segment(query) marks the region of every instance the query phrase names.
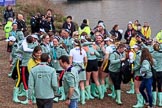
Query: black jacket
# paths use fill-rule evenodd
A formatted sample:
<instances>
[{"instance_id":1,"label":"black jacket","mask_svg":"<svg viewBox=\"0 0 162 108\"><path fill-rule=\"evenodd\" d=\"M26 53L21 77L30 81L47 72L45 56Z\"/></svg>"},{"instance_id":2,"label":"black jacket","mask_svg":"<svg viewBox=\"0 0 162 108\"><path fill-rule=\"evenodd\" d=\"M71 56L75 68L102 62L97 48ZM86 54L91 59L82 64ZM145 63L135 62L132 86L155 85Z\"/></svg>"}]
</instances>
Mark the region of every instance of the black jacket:
<instances>
[{"instance_id":1,"label":"black jacket","mask_svg":"<svg viewBox=\"0 0 162 108\"><path fill-rule=\"evenodd\" d=\"M64 22L62 28L65 29L69 29L70 31L70 36L72 36L72 34L75 30L76 32L76 28L73 22L71 22L71 27L68 26L70 25L66 22Z\"/></svg>"},{"instance_id":2,"label":"black jacket","mask_svg":"<svg viewBox=\"0 0 162 108\"><path fill-rule=\"evenodd\" d=\"M15 14L13 10L5 10L4 13L4 18L7 23L8 19L9 18L11 18L9 17L14 18Z\"/></svg>"},{"instance_id":3,"label":"black jacket","mask_svg":"<svg viewBox=\"0 0 162 108\"><path fill-rule=\"evenodd\" d=\"M23 32L27 31L27 27L25 21L17 19L16 22L17 22L17 26L18 30L22 30Z\"/></svg>"},{"instance_id":4,"label":"black jacket","mask_svg":"<svg viewBox=\"0 0 162 108\"><path fill-rule=\"evenodd\" d=\"M116 31L112 29L110 32L112 36L115 36L119 42L122 38L122 34L118 31Z\"/></svg>"},{"instance_id":5,"label":"black jacket","mask_svg":"<svg viewBox=\"0 0 162 108\"><path fill-rule=\"evenodd\" d=\"M46 33L48 33L51 29L54 33L55 31L55 27L53 23L51 22L49 22L45 21L43 27Z\"/></svg>"}]
</instances>

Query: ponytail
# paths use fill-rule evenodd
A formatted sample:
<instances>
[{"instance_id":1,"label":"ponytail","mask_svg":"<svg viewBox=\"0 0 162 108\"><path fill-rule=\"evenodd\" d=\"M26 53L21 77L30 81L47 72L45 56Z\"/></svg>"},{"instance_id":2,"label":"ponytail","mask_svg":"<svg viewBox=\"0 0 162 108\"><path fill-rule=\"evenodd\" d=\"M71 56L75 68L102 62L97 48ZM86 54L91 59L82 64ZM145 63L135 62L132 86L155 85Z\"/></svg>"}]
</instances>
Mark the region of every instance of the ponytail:
<instances>
[{"instance_id":1,"label":"ponytail","mask_svg":"<svg viewBox=\"0 0 162 108\"><path fill-rule=\"evenodd\" d=\"M79 45L80 51L80 55L82 55L82 51L81 42L79 40Z\"/></svg>"},{"instance_id":2,"label":"ponytail","mask_svg":"<svg viewBox=\"0 0 162 108\"><path fill-rule=\"evenodd\" d=\"M74 40L74 45L77 46L79 46L80 50L80 55L82 55L82 52L81 41L80 41L77 39Z\"/></svg>"}]
</instances>

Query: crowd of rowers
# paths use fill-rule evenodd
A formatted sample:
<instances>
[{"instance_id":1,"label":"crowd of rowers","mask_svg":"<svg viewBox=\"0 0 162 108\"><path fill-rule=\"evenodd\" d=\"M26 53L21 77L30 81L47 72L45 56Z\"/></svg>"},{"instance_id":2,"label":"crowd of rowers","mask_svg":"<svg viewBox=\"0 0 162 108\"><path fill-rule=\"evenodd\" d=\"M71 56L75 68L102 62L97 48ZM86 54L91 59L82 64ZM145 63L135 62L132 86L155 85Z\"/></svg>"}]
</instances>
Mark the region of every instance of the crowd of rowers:
<instances>
[{"instance_id":1,"label":"crowd of rowers","mask_svg":"<svg viewBox=\"0 0 162 108\"><path fill-rule=\"evenodd\" d=\"M131 70L130 89L127 93L132 94L136 93L137 97L137 104L133 105L134 108L142 107L145 105L149 107L152 107L156 105L156 99L158 95L158 106L162 106L162 93L161 89L162 83L162 65L162 60L161 62L162 55L161 50L162 34L162 30L155 36L151 36L151 29L148 22L144 22L143 27L138 20L133 22L129 21L127 25L127 29L124 35L123 30L119 30L119 25L115 24L110 33L106 28L104 22L100 20L97 24L93 29L90 28L88 19L84 19L80 27L77 29L75 25L72 21L72 17L67 15L66 21L63 23L62 28L59 32L56 32L53 23L53 17L48 16L48 14L43 16L33 16L31 19L31 28L32 34L25 36L25 30L22 25L21 21L24 17L19 13L17 17L18 23L11 18L8 19L7 24L12 22L12 30L7 33L7 40L8 44L7 51L10 52L10 62L11 72L7 75L12 78L17 82L13 90L13 101L24 104L28 104L29 97L34 104L36 102L35 91L29 96L28 94L28 82L30 70L41 62L40 58L43 52L49 55L48 65L55 69L57 74L58 88L56 94L60 95L60 97L55 96L54 101L56 102L66 100L67 96L65 89L66 85L62 85L62 80L65 71L61 64L60 66L59 58L64 55L68 56L70 60L70 64L74 66L78 70L79 82L79 94L80 94L78 99L81 104L85 104L87 100L96 98L100 99L104 99L106 93L109 88L113 93L107 95L114 99L117 104L122 104L121 97L121 87L122 79L120 70L124 61L129 61ZM26 96L26 100L22 101L19 100L18 96ZM156 71L156 75L153 75L152 66ZM147 94L145 94L144 88L146 88ZM40 83L36 86L39 87ZM152 37L156 37L153 40ZM155 89L158 88L158 91Z\"/></svg>"}]
</instances>

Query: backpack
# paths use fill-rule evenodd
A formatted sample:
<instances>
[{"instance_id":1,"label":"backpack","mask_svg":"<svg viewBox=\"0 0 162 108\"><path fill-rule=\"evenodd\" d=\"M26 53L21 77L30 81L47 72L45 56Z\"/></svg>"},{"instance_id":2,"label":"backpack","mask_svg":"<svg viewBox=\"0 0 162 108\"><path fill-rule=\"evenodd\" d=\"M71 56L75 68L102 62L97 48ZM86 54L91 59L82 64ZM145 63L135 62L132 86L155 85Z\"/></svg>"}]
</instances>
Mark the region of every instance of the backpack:
<instances>
[{"instance_id":1,"label":"backpack","mask_svg":"<svg viewBox=\"0 0 162 108\"><path fill-rule=\"evenodd\" d=\"M130 81L132 77L131 72L131 65L129 61L128 60L127 58L126 60L122 62L120 71L121 73L123 83L126 84Z\"/></svg>"}]
</instances>

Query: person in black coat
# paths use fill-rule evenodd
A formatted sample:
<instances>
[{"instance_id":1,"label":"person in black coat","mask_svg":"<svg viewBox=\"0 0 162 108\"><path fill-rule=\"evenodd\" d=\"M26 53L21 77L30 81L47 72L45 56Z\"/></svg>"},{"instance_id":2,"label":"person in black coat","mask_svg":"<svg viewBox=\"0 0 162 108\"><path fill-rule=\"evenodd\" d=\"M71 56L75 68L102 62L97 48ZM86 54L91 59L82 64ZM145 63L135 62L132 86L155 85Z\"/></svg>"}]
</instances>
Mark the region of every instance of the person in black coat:
<instances>
[{"instance_id":1,"label":"person in black coat","mask_svg":"<svg viewBox=\"0 0 162 108\"><path fill-rule=\"evenodd\" d=\"M130 22L127 26L127 29L125 33L124 38L125 39L127 44L129 44L130 41L132 36L133 36L134 31L135 32L134 28L133 28L131 23Z\"/></svg>"},{"instance_id":2,"label":"person in black coat","mask_svg":"<svg viewBox=\"0 0 162 108\"><path fill-rule=\"evenodd\" d=\"M119 25L115 24L117 25L114 25L114 26L110 32L113 37L114 37L116 41L120 41L122 38L122 34L118 31L119 29Z\"/></svg>"},{"instance_id":3,"label":"person in black coat","mask_svg":"<svg viewBox=\"0 0 162 108\"><path fill-rule=\"evenodd\" d=\"M40 14L41 13L37 13L37 15L31 17L30 21L31 29L31 33L38 33L40 29L40 23L42 18Z\"/></svg>"},{"instance_id":4,"label":"person in black coat","mask_svg":"<svg viewBox=\"0 0 162 108\"><path fill-rule=\"evenodd\" d=\"M17 16L16 23L17 21L17 26L18 30L21 30L24 34L27 30L27 28L26 23L24 19L22 14L18 14Z\"/></svg>"},{"instance_id":5,"label":"person in black coat","mask_svg":"<svg viewBox=\"0 0 162 108\"><path fill-rule=\"evenodd\" d=\"M49 31L54 32L55 32L55 27L51 20L51 17L47 17L46 21L44 23L43 27L46 33L51 32Z\"/></svg>"},{"instance_id":6,"label":"person in black coat","mask_svg":"<svg viewBox=\"0 0 162 108\"><path fill-rule=\"evenodd\" d=\"M5 10L3 15L4 17L5 22L9 21L8 20L8 18L13 18L14 20L15 14L11 6L9 4L6 8L6 10Z\"/></svg>"},{"instance_id":7,"label":"person in black coat","mask_svg":"<svg viewBox=\"0 0 162 108\"><path fill-rule=\"evenodd\" d=\"M65 29L71 30L70 31L70 36L72 36L73 32L77 30L76 29L75 25L72 21L72 16L67 16L66 20L63 24L62 28Z\"/></svg>"}]
</instances>

